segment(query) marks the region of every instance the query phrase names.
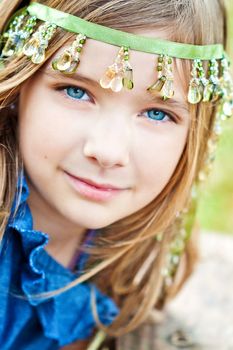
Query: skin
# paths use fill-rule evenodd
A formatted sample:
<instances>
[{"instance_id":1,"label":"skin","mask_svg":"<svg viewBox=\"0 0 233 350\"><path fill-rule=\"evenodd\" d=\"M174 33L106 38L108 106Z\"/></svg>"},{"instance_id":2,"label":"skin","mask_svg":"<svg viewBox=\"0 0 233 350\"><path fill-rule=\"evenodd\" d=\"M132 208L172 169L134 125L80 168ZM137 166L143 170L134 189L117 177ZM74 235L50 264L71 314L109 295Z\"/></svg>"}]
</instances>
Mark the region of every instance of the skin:
<instances>
[{"instance_id":1,"label":"skin","mask_svg":"<svg viewBox=\"0 0 233 350\"><path fill-rule=\"evenodd\" d=\"M81 62L76 76L68 76L53 71L49 62L22 87L20 95L19 124L19 141L30 190L29 204L34 220L34 228L50 234L50 241L45 249L59 262L67 266L88 228L102 228L139 210L152 201L165 187L176 167L185 145L189 124L188 106L178 76L175 72L175 97L165 102L159 97L153 99L146 89L156 80L155 59L154 55L134 51L130 53L130 61L134 71L134 89L130 91L123 90L117 93L101 88L98 82L108 66L112 64L118 52L116 47L88 39L81 56ZM94 200L81 195L74 189L66 172L101 184L106 183L116 186L122 189L115 196L105 201ZM69 96L66 87L79 87L88 91L81 100ZM147 111L153 109L161 111L165 117L163 121L157 121L150 118ZM63 47L52 59L63 52Z\"/></svg>"}]
</instances>

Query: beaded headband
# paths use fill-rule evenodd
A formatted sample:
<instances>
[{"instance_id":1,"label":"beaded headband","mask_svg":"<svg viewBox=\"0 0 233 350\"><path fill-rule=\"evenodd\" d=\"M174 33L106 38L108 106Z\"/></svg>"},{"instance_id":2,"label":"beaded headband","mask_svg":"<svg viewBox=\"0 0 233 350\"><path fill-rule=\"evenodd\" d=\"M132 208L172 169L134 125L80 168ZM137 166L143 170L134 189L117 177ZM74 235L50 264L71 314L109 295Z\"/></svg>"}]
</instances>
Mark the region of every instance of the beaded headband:
<instances>
[{"instance_id":1,"label":"beaded headband","mask_svg":"<svg viewBox=\"0 0 233 350\"><path fill-rule=\"evenodd\" d=\"M0 58L3 62L12 56L24 54L35 64L41 64L45 61L47 48L58 27L77 34L73 42L52 64L53 69L66 74L73 74L78 68L81 52L87 38L89 38L111 44L119 47L119 52L113 64L108 67L104 75L100 80L100 85L104 88L109 88L116 92L121 91L123 87L129 90L133 88L133 70L129 60L129 50L135 50L155 54L157 58L157 79L154 84L148 87L148 91L153 94L160 94L163 99L173 98L174 93L173 58L186 59L192 60L192 67L188 95L188 103L195 104L200 102L221 101L220 113L224 117L232 115L233 87L232 81L229 71L229 63L223 48L222 44L206 45L197 45L185 44L164 40L145 37L113 29L93 23L38 3L32 2L28 7L15 14L1 37L2 49ZM203 62L208 62L208 68L204 69ZM45 22L37 25L38 20Z\"/></svg>"}]
</instances>

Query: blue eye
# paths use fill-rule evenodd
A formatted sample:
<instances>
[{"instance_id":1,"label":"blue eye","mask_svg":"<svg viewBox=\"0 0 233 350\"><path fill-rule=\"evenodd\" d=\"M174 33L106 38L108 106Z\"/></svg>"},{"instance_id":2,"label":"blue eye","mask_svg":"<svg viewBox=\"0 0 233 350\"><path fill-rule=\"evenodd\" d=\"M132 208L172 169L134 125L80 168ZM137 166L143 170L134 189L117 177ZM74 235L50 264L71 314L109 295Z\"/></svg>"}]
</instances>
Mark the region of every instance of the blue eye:
<instances>
[{"instance_id":1,"label":"blue eye","mask_svg":"<svg viewBox=\"0 0 233 350\"><path fill-rule=\"evenodd\" d=\"M64 89L68 97L71 97L72 99L81 100L86 100L84 101L90 100L90 98L86 91L83 89L78 87L74 87L70 86L71 87L67 87Z\"/></svg>"},{"instance_id":2,"label":"blue eye","mask_svg":"<svg viewBox=\"0 0 233 350\"><path fill-rule=\"evenodd\" d=\"M156 121L160 121L163 122L171 120L171 117L165 112L161 110L157 109L153 109L149 110L145 112L148 118Z\"/></svg>"}]
</instances>

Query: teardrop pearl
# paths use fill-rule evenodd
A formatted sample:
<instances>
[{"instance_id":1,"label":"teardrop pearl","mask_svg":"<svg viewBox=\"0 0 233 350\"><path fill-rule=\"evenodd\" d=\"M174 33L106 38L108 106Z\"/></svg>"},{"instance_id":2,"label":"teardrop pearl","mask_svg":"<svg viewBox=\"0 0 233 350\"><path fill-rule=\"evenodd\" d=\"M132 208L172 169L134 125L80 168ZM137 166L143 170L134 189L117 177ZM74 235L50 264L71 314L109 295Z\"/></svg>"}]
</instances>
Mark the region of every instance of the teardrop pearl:
<instances>
[{"instance_id":1,"label":"teardrop pearl","mask_svg":"<svg viewBox=\"0 0 233 350\"><path fill-rule=\"evenodd\" d=\"M166 78L167 77L163 76L159 78L153 85L148 88L149 91L152 92L160 92L162 89L166 81Z\"/></svg>"},{"instance_id":2,"label":"teardrop pearl","mask_svg":"<svg viewBox=\"0 0 233 350\"><path fill-rule=\"evenodd\" d=\"M109 76L104 75L100 80L100 84L102 88L106 89L110 88L111 80L113 80L108 77Z\"/></svg>"},{"instance_id":3,"label":"teardrop pearl","mask_svg":"<svg viewBox=\"0 0 233 350\"><path fill-rule=\"evenodd\" d=\"M210 99L214 102L216 102L220 97L221 99L222 94L222 90L221 88L218 84L213 86L213 90L212 99Z\"/></svg>"},{"instance_id":4,"label":"teardrop pearl","mask_svg":"<svg viewBox=\"0 0 233 350\"><path fill-rule=\"evenodd\" d=\"M164 84L161 91L164 99L168 99L173 97L174 95L174 86L173 88L174 83L173 79L167 79Z\"/></svg>"},{"instance_id":5,"label":"teardrop pearl","mask_svg":"<svg viewBox=\"0 0 233 350\"><path fill-rule=\"evenodd\" d=\"M57 59L54 59L52 62L52 66L53 70L57 70Z\"/></svg>"},{"instance_id":6,"label":"teardrop pearl","mask_svg":"<svg viewBox=\"0 0 233 350\"><path fill-rule=\"evenodd\" d=\"M123 87L122 76L121 78L118 74L114 79L112 79L110 86L112 90L112 91L117 92L121 91Z\"/></svg>"},{"instance_id":7,"label":"teardrop pearl","mask_svg":"<svg viewBox=\"0 0 233 350\"><path fill-rule=\"evenodd\" d=\"M114 78L116 75L115 71L110 68L108 68L103 77L100 79L100 83L101 87L106 89L111 87L111 83Z\"/></svg>"},{"instance_id":8,"label":"teardrop pearl","mask_svg":"<svg viewBox=\"0 0 233 350\"><path fill-rule=\"evenodd\" d=\"M40 45L39 44L39 40L35 38L30 39L24 46L23 49L23 54L24 54L29 57L33 56L37 51Z\"/></svg>"},{"instance_id":9,"label":"teardrop pearl","mask_svg":"<svg viewBox=\"0 0 233 350\"><path fill-rule=\"evenodd\" d=\"M32 57L31 59L34 64L38 64L42 63L45 59L45 50L43 48L39 47L37 51Z\"/></svg>"},{"instance_id":10,"label":"teardrop pearl","mask_svg":"<svg viewBox=\"0 0 233 350\"><path fill-rule=\"evenodd\" d=\"M190 85L188 93L188 99L189 103L194 104L198 103L200 102L202 98L202 94L200 86L197 82L194 81L190 83Z\"/></svg>"},{"instance_id":11,"label":"teardrop pearl","mask_svg":"<svg viewBox=\"0 0 233 350\"><path fill-rule=\"evenodd\" d=\"M65 71L69 69L71 65L72 61L72 56L70 52L69 51L65 51L58 59L56 63L56 66L59 71Z\"/></svg>"},{"instance_id":12,"label":"teardrop pearl","mask_svg":"<svg viewBox=\"0 0 233 350\"><path fill-rule=\"evenodd\" d=\"M11 39L9 37L2 51L2 56L5 57L9 57L13 55L14 53L14 46Z\"/></svg>"},{"instance_id":13,"label":"teardrop pearl","mask_svg":"<svg viewBox=\"0 0 233 350\"><path fill-rule=\"evenodd\" d=\"M129 90L132 90L134 86L133 81L126 78L123 78L122 82L124 87L125 88Z\"/></svg>"},{"instance_id":14,"label":"teardrop pearl","mask_svg":"<svg viewBox=\"0 0 233 350\"><path fill-rule=\"evenodd\" d=\"M214 87L212 83L208 83L205 87L203 93L203 102L208 102L212 99L214 88Z\"/></svg>"},{"instance_id":15,"label":"teardrop pearl","mask_svg":"<svg viewBox=\"0 0 233 350\"><path fill-rule=\"evenodd\" d=\"M72 61L70 66L67 70L63 71L63 72L67 74L71 74L75 73L78 67L80 61L79 60L77 61Z\"/></svg>"},{"instance_id":16,"label":"teardrop pearl","mask_svg":"<svg viewBox=\"0 0 233 350\"><path fill-rule=\"evenodd\" d=\"M124 87L130 90L133 89L134 84L133 83L133 70L129 68L127 69L126 70L124 74L123 83L123 85Z\"/></svg>"}]
</instances>

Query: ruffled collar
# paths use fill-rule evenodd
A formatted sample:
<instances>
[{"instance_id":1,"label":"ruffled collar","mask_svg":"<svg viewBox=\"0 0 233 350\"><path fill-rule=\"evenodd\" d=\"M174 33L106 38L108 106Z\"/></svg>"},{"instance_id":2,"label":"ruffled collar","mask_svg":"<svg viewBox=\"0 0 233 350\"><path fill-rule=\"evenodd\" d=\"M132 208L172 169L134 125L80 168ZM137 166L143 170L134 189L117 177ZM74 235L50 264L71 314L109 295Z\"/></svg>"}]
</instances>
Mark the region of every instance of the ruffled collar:
<instances>
[{"instance_id":1,"label":"ruffled collar","mask_svg":"<svg viewBox=\"0 0 233 350\"><path fill-rule=\"evenodd\" d=\"M93 315L91 305L91 293L95 293L96 305L99 319L106 326L111 324L119 312L117 307L113 300L99 291L93 283L87 282L78 285L72 288L67 291L46 299L35 297L39 294L52 291L65 286L76 279L82 273L83 267L87 258L86 254L82 255L76 266L78 273L74 273L57 262L48 254L44 248L49 240L49 236L43 232L33 230L33 219L27 201L29 194L29 190L25 176L21 176L18 182L18 190L12 208L12 212L8 224L8 230L13 230L20 235L25 262L21 269L21 287L30 304L37 309L38 314L46 336L57 341L60 347L79 339L86 339L91 336L96 325ZM16 214L14 213L17 206Z\"/></svg>"}]
</instances>

